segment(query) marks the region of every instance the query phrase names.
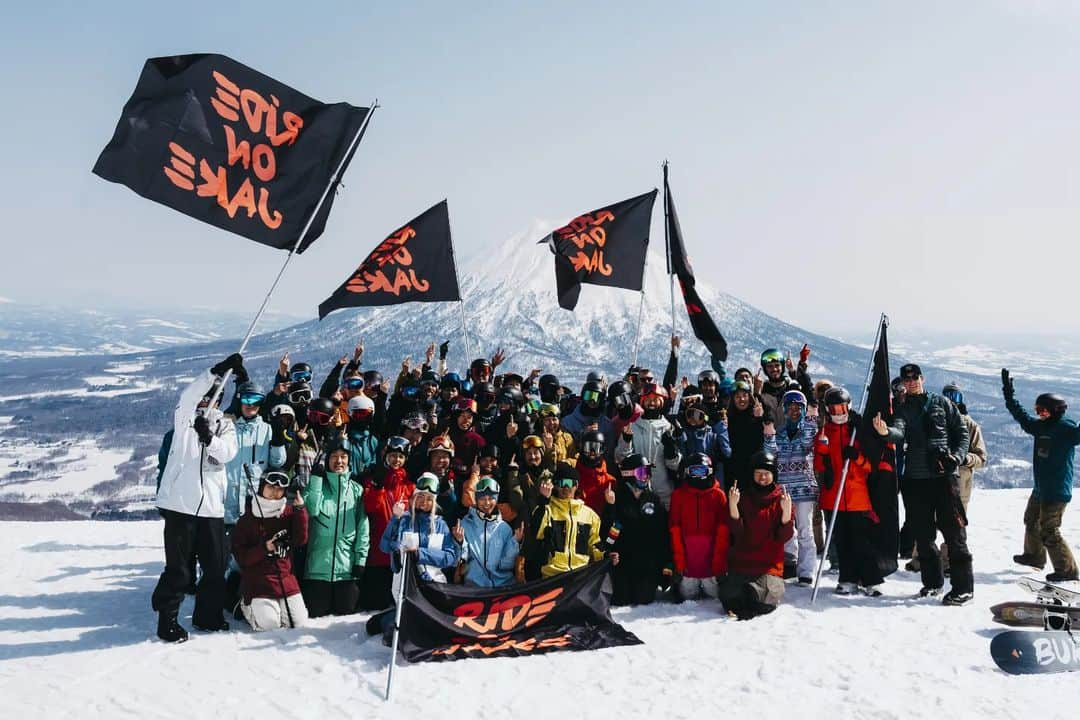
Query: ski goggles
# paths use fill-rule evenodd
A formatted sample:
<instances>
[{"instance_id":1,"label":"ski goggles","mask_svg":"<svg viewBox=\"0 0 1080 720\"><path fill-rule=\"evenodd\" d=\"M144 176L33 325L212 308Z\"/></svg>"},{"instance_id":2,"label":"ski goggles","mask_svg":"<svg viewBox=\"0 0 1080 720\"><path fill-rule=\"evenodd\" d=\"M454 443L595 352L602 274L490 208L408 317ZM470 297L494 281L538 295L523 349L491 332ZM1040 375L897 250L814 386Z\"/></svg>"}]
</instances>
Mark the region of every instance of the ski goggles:
<instances>
[{"instance_id":1,"label":"ski goggles","mask_svg":"<svg viewBox=\"0 0 1080 720\"><path fill-rule=\"evenodd\" d=\"M644 384L645 383L655 383L655 377L651 374L647 374L643 375L639 375L639 381Z\"/></svg>"},{"instance_id":2,"label":"ski goggles","mask_svg":"<svg viewBox=\"0 0 1080 720\"><path fill-rule=\"evenodd\" d=\"M960 404L964 402L964 398L963 393L959 390L954 389L950 389L943 392L943 395L955 404Z\"/></svg>"},{"instance_id":3,"label":"ski goggles","mask_svg":"<svg viewBox=\"0 0 1080 720\"><path fill-rule=\"evenodd\" d=\"M351 410L349 414L351 420L358 421L362 421L369 420L374 414L373 410L365 408Z\"/></svg>"},{"instance_id":4,"label":"ski goggles","mask_svg":"<svg viewBox=\"0 0 1080 720\"><path fill-rule=\"evenodd\" d=\"M648 380L643 379L641 390L641 397L644 398L650 395L658 395L659 386L652 378L646 379Z\"/></svg>"},{"instance_id":5,"label":"ski goggles","mask_svg":"<svg viewBox=\"0 0 1080 720\"><path fill-rule=\"evenodd\" d=\"M494 402L495 398L494 393L486 392L480 392L476 394L476 399L479 405L489 405Z\"/></svg>"},{"instance_id":6,"label":"ski goggles","mask_svg":"<svg viewBox=\"0 0 1080 720\"><path fill-rule=\"evenodd\" d=\"M476 412L476 404L475 400L468 398L459 398L454 405L456 411L474 413Z\"/></svg>"},{"instance_id":7,"label":"ski goggles","mask_svg":"<svg viewBox=\"0 0 1080 720\"><path fill-rule=\"evenodd\" d=\"M762 354L760 361L761 365L764 366L770 363L783 363L785 358L781 352L777 350L773 350Z\"/></svg>"},{"instance_id":8,"label":"ski goggles","mask_svg":"<svg viewBox=\"0 0 1080 720\"><path fill-rule=\"evenodd\" d=\"M530 449L532 448L543 449L544 444L541 438L534 435L529 435L522 442L523 449Z\"/></svg>"},{"instance_id":9,"label":"ski goggles","mask_svg":"<svg viewBox=\"0 0 1080 720\"><path fill-rule=\"evenodd\" d=\"M408 386L401 388L401 395L407 399L414 399L417 395L419 391L419 387L415 386Z\"/></svg>"},{"instance_id":10,"label":"ski goggles","mask_svg":"<svg viewBox=\"0 0 1080 720\"><path fill-rule=\"evenodd\" d=\"M586 455L602 455L605 449L603 443L596 441L585 441L582 445L582 453Z\"/></svg>"},{"instance_id":11,"label":"ski goggles","mask_svg":"<svg viewBox=\"0 0 1080 720\"><path fill-rule=\"evenodd\" d=\"M310 388L304 388L291 391L289 394L289 399L291 403L298 404L306 403L310 401L312 397L312 392Z\"/></svg>"},{"instance_id":12,"label":"ski goggles","mask_svg":"<svg viewBox=\"0 0 1080 720\"><path fill-rule=\"evenodd\" d=\"M706 418L706 414L703 409L696 407L691 407L686 410L686 416L687 420L698 421L704 422Z\"/></svg>"},{"instance_id":13,"label":"ski goggles","mask_svg":"<svg viewBox=\"0 0 1080 720\"><path fill-rule=\"evenodd\" d=\"M248 406L260 405L265 399L265 395L257 393L246 393L239 396L239 400L242 405L250 405Z\"/></svg>"},{"instance_id":14,"label":"ski goggles","mask_svg":"<svg viewBox=\"0 0 1080 720\"><path fill-rule=\"evenodd\" d=\"M290 478L286 473L279 471L270 471L263 475L261 479L267 484L283 488L288 488L290 484Z\"/></svg>"},{"instance_id":15,"label":"ski goggles","mask_svg":"<svg viewBox=\"0 0 1080 720\"><path fill-rule=\"evenodd\" d=\"M595 405L599 404L601 397L601 393L596 390L587 390L582 393L582 403L591 403Z\"/></svg>"},{"instance_id":16,"label":"ski goggles","mask_svg":"<svg viewBox=\"0 0 1080 720\"><path fill-rule=\"evenodd\" d=\"M438 491L439 481L437 477L429 473L424 473L416 482L416 492L427 492L433 494L437 494Z\"/></svg>"},{"instance_id":17,"label":"ski goggles","mask_svg":"<svg viewBox=\"0 0 1080 720\"><path fill-rule=\"evenodd\" d=\"M545 403L540 405L538 410L540 417L560 417L560 411L558 405L549 403Z\"/></svg>"},{"instance_id":18,"label":"ski goggles","mask_svg":"<svg viewBox=\"0 0 1080 720\"><path fill-rule=\"evenodd\" d=\"M481 477L478 481L475 489L475 493L478 497L482 495L489 496L498 496L500 492L500 485L493 477Z\"/></svg>"},{"instance_id":19,"label":"ski goggles","mask_svg":"<svg viewBox=\"0 0 1080 720\"><path fill-rule=\"evenodd\" d=\"M292 382L310 382L312 378L312 372L304 370L298 370L290 373L289 377Z\"/></svg>"},{"instance_id":20,"label":"ski goggles","mask_svg":"<svg viewBox=\"0 0 1080 720\"><path fill-rule=\"evenodd\" d=\"M709 466L702 464L694 464L696 465L691 465L686 468L686 474L688 478L697 480L706 479L711 475L712 470Z\"/></svg>"},{"instance_id":21,"label":"ski goggles","mask_svg":"<svg viewBox=\"0 0 1080 720\"><path fill-rule=\"evenodd\" d=\"M634 469L625 469L621 470L621 476L639 487L641 487L648 483L651 476L651 467L646 465L633 468Z\"/></svg>"},{"instance_id":22,"label":"ski goggles","mask_svg":"<svg viewBox=\"0 0 1080 720\"><path fill-rule=\"evenodd\" d=\"M554 487L559 488L566 489L575 487L578 481L573 478L565 477L567 478L559 478L553 481Z\"/></svg>"},{"instance_id":23,"label":"ski goggles","mask_svg":"<svg viewBox=\"0 0 1080 720\"><path fill-rule=\"evenodd\" d=\"M349 377L344 382L344 387L350 390L359 390L364 389L365 383L362 377Z\"/></svg>"},{"instance_id":24,"label":"ski goggles","mask_svg":"<svg viewBox=\"0 0 1080 720\"><path fill-rule=\"evenodd\" d=\"M848 405L844 403L837 404L831 404L827 406L828 415L840 416L848 413L849 409Z\"/></svg>"},{"instance_id":25,"label":"ski goggles","mask_svg":"<svg viewBox=\"0 0 1080 720\"><path fill-rule=\"evenodd\" d=\"M535 414L539 412L541 408L541 401L534 399L530 399L526 404L525 408L527 412Z\"/></svg>"},{"instance_id":26,"label":"ski goggles","mask_svg":"<svg viewBox=\"0 0 1080 720\"><path fill-rule=\"evenodd\" d=\"M408 417L402 420L402 426L407 429L416 430L426 434L428 428L428 423L423 417L411 416L413 417Z\"/></svg>"},{"instance_id":27,"label":"ski goggles","mask_svg":"<svg viewBox=\"0 0 1080 720\"><path fill-rule=\"evenodd\" d=\"M317 410L309 410L307 416L309 422L317 426L325 426L332 420L332 414Z\"/></svg>"}]
</instances>

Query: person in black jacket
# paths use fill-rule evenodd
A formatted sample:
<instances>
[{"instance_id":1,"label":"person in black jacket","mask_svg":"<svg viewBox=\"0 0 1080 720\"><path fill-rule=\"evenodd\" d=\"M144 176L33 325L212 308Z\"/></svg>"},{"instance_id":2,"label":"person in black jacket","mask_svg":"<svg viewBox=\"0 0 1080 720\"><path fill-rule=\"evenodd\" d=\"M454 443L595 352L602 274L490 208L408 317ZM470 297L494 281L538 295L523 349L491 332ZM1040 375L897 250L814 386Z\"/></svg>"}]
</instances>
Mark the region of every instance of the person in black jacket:
<instances>
[{"instance_id":1,"label":"person in black jacket","mask_svg":"<svg viewBox=\"0 0 1080 720\"><path fill-rule=\"evenodd\" d=\"M873 426L880 436L905 447L904 485L906 489L908 520L914 534L921 567L922 589L919 596L932 597L942 593L944 578L940 555L935 543L937 528L944 534L950 560L952 589L943 597L943 605L961 605L971 601L974 595L972 557L967 545L966 531L967 519L960 499L958 468L969 448L969 433L956 406L950 400L925 390L923 374L917 364L905 364L900 372L906 391L905 402L896 410L891 428L878 414L873 420Z\"/></svg>"},{"instance_id":2,"label":"person in black jacket","mask_svg":"<svg viewBox=\"0 0 1080 720\"><path fill-rule=\"evenodd\" d=\"M651 465L641 454L630 454L620 464L621 481L607 488L600 535L604 551L613 559L612 578L613 589L612 604L617 605L649 604L653 602L665 568L669 567L671 560L667 513L659 497L651 488Z\"/></svg>"},{"instance_id":3,"label":"person in black jacket","mask_svg":"<svg viewBox=\"0 0 1080 720\"><path fill-rule=\"evenodd\" d=\"M755 402L751 386L747 381L739 380L734 383L732 400L727 419L728 432L732 451L730 457L725 460L724 489L726 493L735 480L741 481L745 488L752 479L751 457L763 447L763 434L764 410L761 404Z\"/></svg>"}]
</instances>

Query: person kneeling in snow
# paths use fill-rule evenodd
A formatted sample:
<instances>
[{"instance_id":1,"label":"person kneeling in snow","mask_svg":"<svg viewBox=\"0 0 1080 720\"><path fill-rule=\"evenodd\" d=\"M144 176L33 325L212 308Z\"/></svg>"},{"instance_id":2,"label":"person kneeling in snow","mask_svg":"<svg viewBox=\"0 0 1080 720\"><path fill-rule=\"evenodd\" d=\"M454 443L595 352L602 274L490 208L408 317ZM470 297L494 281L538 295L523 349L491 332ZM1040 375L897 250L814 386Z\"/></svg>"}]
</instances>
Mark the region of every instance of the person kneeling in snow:
<instances>
[{"instance_id":1,"label":"person kneeling in snow","mask_svg":"<svg viewBox=\"0 0 1080 720\"><path fill-rule=\"evenodd\" d=\"M500 484L493 478L486 476L478 480L474 489L475 503L453 530L454 539L462 549L461 556L465 563L464 584L475 587L498 587L511 584L515 580L514 573L524 529L520 524L515 531L501 517L498 507Z\"/></svg>"},{"instance_id":2,"label":"person kneeling in snow","mask_svg":"<svg viewBox=\"0 0 1080 720\"><path fill-rule=\"evenodd\" d=\"M753 478L743 497L736 482L730 490L728 525L732 533L732 544L729 562L729 573L719 588L719 596L726 610L741 619L748 619L774 611L784 594L783 570L784 544L794 533L791 496L776 482L777 469L775 455L766 451L759 451L750 459Z\"/></svg>"},{"instance_id":3,"label":"person kneeling in snow","mask_svg":"<svg viewBox=\"0 0 1080 720\"><path fill-rule=\"evenodd\" d=\"M301 494L297 494L292 504L288 504L285 493L290 481L285 472L271 471L262 476L257 495L249 499L249 508L239 519L232 535L232 552L242 570L240 589L242 600L240 607L244 617L255 631L260 631L285 627L303 627L308 621L308 612L292 569L290 545L306 545L308 536L308 515Z\"/></svg>"},{"instance_id":4,"label":"person kneeling in snow","mask_svg":"<svg viewBox=\"0 0 1080 720\"><path fill-rule=\"evenodd\" d=\"M712 459L706 453L692 453L683 458L679 473L681 482L672 495L669 523L674 570L679 579L678 588L682 600L692 600L703 596L717 598L718 578L727 573L729 544L728 515L728 499L714 474Z\"/></svg>"}]
</instances>

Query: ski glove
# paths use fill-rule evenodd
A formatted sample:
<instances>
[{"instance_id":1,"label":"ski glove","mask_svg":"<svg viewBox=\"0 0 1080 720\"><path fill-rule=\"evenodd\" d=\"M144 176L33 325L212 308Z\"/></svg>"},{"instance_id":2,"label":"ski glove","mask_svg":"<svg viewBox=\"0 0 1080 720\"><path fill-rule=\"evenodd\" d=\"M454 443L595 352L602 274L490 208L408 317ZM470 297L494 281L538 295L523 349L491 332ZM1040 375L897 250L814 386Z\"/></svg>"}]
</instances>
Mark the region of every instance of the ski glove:
<instances>
[{"instance_id":1,"label":"ski glove","mask_svg":"<svg viewBox=\"0 0 1080 720\"><path fill-rule=\"evenodd\" d=\"M227 370L232 370L235 375L239 376L243 369L243 361L242 356L238 353L234 353L215 365L211 369L211 374L218 376L223 376Z\"/></svg>"},{"instance_id":2,"label":"ski glove","mask_svg":"<svg viewBox=\"0 0 1080 720\"><path fill-rule=\"evenodd\" d=\"M849 445L844 445L841 452L843 459L851 461L855 461L858 457L859 453L858 449L853 446Z\"/></svg>"},{"instance_id":3,"label":"ski glove","mask_svg":"<svg viewBox=\"0 0 1080 720\"><path fill-rule=\"evenodd\" d=\"M445 360L448 354L449 340L447 340L439 345L439 357L441 360Z\"/></svg>"},{"instance_id":4,"label":"ski glove","mask_svg":"<svg viewBox=\"0 0 1080 720\"><path fill-rule=\"evenodd\" d=\"M194 428L198 436L200 443L205 446L209 446L213 438L213 434L210 429L209 424L205 416L199 415L194 419Z\"/></svg>"},{"instance_id":5,"label":"ski glove","mask_svg":"<svg viewBox=\"0 0 1080 720\"><path fill-rule=\"evenodd\" d=\"M271 435L270 445L277 446L283 446L287 444L287 441L284 423L277 418L275 418L271 425L272 434Z\"/></svg>"},{"instance_id":6,"label":"ski glove","mask_svg":"<svg viewBox=\"0 0 1080 720\"><path fill-rule=\"evenodd\" d=\"M1006 400L1013 399L1015 393L1014 385L1008 369L1003 368L1001 371L1003 394Z\"/></svg>"},{"instance_id":7,"label":"ski glove","mask_svg":"<svg viewBox=\"0 0 1080 720\"><path fill-rule=\"evenodd\" d=\"M669 433L664 433L660 439L663 446L664 459L673 460L679 455L674 437Z\"/></svg>"},{"instance_id":8,"label":"ski glove","mask_svg":"<svg viewBox=\"0 0 1080 720\"><path fill-rule=\"evenodd\" d=\"M808 344L804 344L799 354L799 365L806 365L811 352Z\"/></svg>"}]
</instances>

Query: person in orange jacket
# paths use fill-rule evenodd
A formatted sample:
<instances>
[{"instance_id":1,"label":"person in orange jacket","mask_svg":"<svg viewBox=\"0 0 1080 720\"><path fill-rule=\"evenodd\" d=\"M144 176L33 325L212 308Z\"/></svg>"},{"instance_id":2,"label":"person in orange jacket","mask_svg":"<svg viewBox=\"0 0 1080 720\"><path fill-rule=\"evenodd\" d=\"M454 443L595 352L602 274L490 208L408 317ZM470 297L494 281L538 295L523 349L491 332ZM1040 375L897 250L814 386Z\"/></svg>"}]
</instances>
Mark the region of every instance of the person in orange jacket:
<instances>
[{"instance_id":1,"label":"person in orange jacket","mask_svg":"<svg viewBox=\"0 0 1080 720\"><path fill-rule=\"evenodd\" d=\"M604 511L606 491L610 487L614 488L615 477L610 474L607 468L605 457L607 451L605 437L600 431L590 431L582 433L579 453L576 464L579 476L578 497L583 500L588 507L602 517Z\"/></svg>"},{"instance_id":2,"label":"person in orange jacket","mask_svg":"<svg viewBox=\"0 0 1080 720\"><path fill-rule=\"evenodd\" d=\"M825 393L824 400L828 415L815 442L814 465L821 490L820 505L829 514L837 506L837 512L832 542L837 549L839 564L839 579L835 591L838 595L849 595L861 590L868 596L879 597L884 579L870 537L871 527L879 521L871 502L867 481L873 467L864 454L857 433L852 443L852 436L860 421L859 415L850 409L851 396L843 387L832 387ZM847 473L842 494L837 505L841 476L846 462Z\"/></svg>"},{"instance_id":3,"label":"person in orange jacket","mask_svg":"<svg viewBox=\"0 0 1080 720\"><path fill-rule=\"evenodd\" d=\"M717 578L727 574L729 545L728 514L728 499L716 479L711 458L706 453L691 453L684 458L679 469L680 483L672 494L669 524L674 570L679 580L677 585L680 597L685 600L696 599L705 596L715 599L719 596Z\"/></svg>"}]
</instances>

